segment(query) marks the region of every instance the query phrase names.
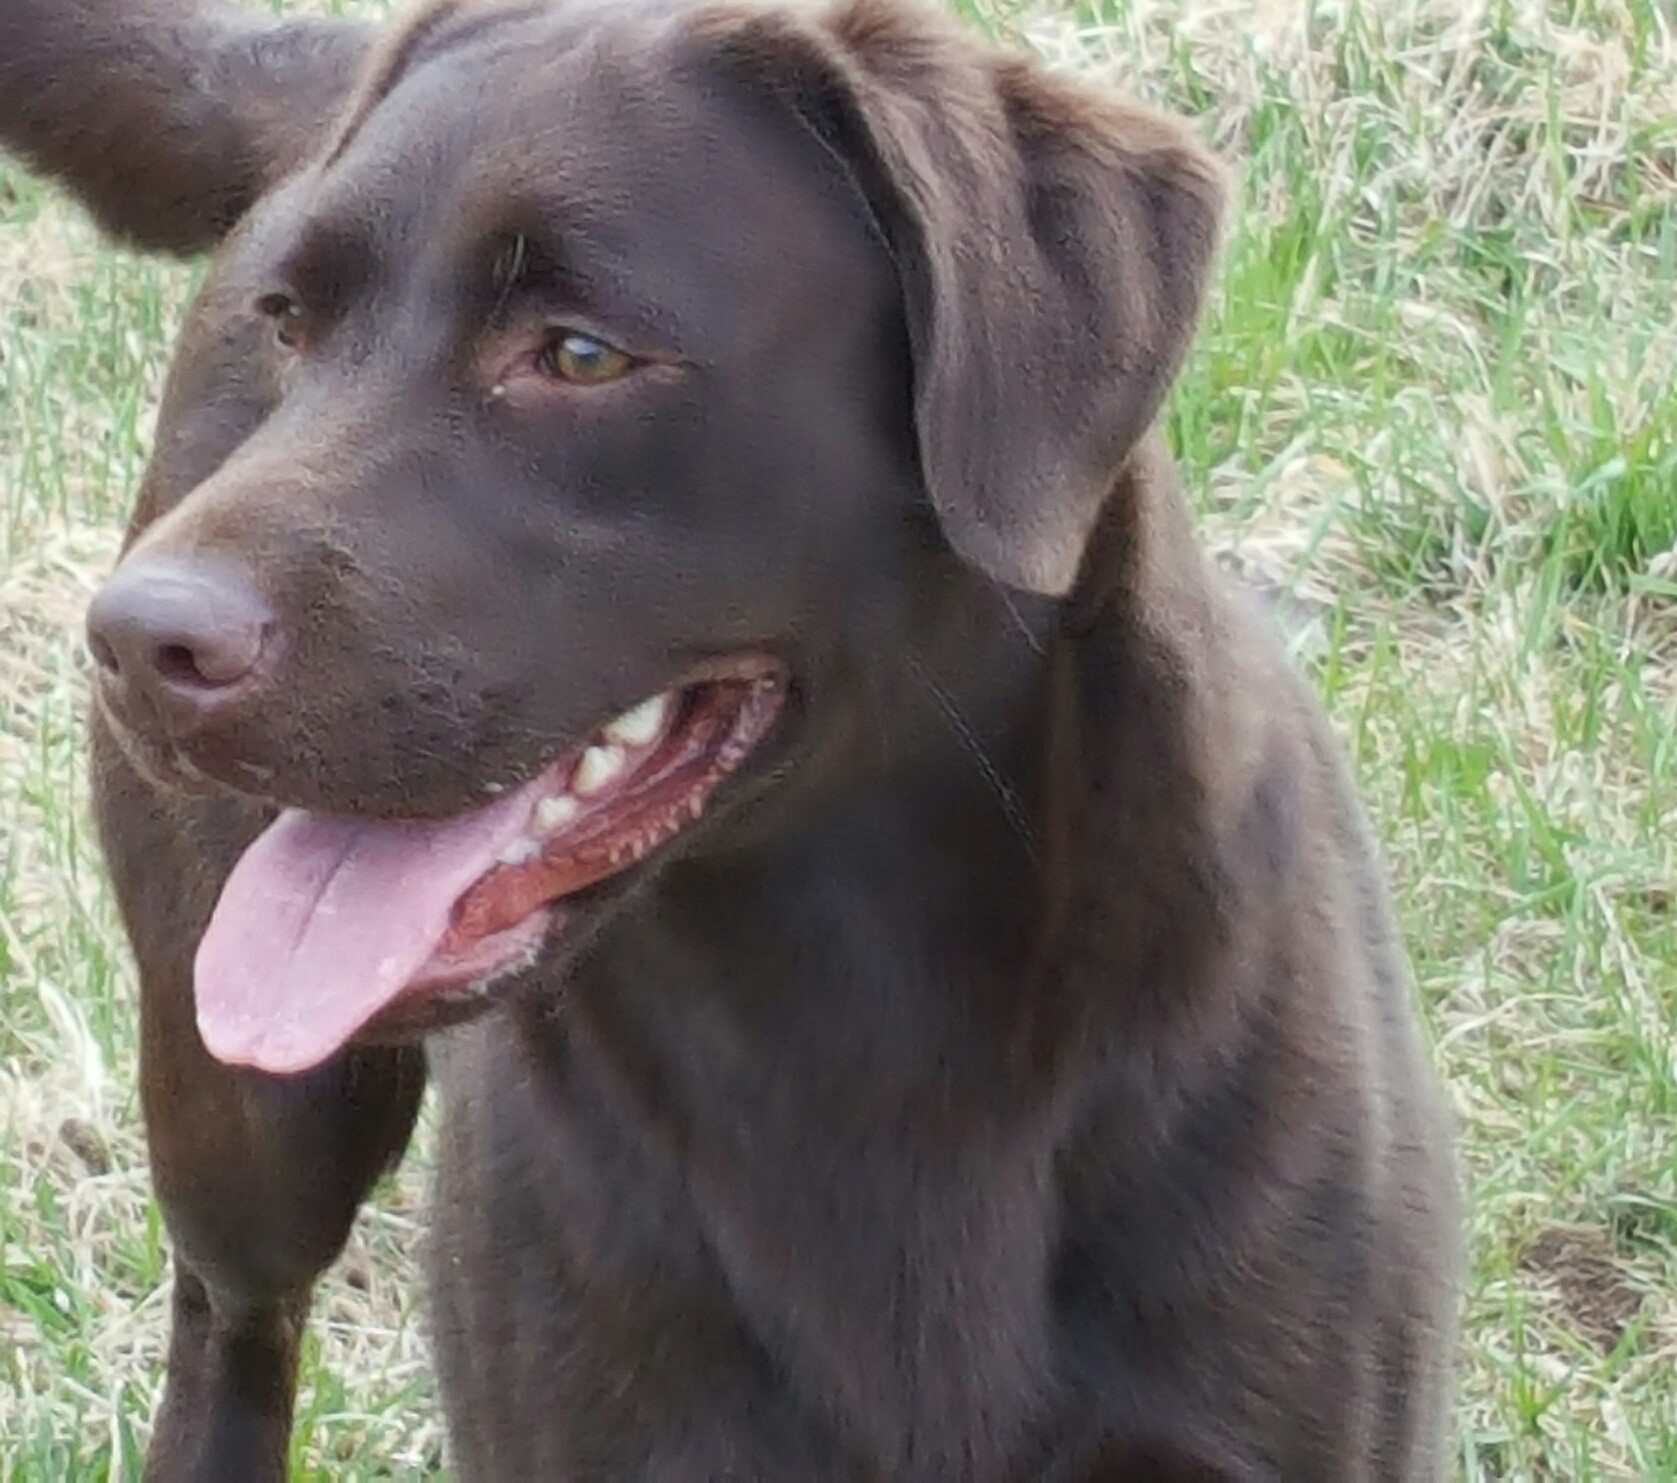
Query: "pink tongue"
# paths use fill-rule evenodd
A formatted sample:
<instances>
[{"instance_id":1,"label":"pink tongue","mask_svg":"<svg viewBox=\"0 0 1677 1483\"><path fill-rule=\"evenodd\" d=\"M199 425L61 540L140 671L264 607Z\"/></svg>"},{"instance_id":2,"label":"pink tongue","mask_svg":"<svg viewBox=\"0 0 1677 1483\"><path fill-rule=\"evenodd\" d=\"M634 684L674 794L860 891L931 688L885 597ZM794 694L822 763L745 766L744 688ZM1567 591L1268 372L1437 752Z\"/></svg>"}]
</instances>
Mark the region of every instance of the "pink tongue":
<instances>
[{"instance_id":1,"label":"pink tongue","mask_svg":"<svg viewBox=\"0 0 1677 1483\"><path fill-rule=\"evenodd\" d=\"M229 877L196 955L195 986L198 1025L205 1045L218 1060L280 1074L305 1070L325 1060L408 987L446 935L456 900L494 865L496 856L523 832L546 779L538 780L476 812L443 822L369 822L328 818L296 810L285 811L248 849Z\"/></svg>"}]
</instances>

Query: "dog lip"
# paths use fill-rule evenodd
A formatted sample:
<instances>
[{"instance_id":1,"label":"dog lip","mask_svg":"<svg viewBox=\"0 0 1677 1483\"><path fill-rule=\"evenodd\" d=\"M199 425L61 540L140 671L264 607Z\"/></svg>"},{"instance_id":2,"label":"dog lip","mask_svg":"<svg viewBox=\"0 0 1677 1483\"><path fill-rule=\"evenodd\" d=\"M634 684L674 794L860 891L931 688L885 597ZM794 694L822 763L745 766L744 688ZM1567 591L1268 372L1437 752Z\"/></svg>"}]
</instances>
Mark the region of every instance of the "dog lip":
<instances>
[{"instance_id":1,"label":"dog lip","mask_svg":"<svg viewBox=\"0 0 1677 1483\"><path fill-rule=\"evenodd\" d=\"M184 798L204 798L232 793L250 796L201 767L176 740L160 741L150 738L127 723L95 687L93 698L94 711L128 765L153 786Z\"/></svg>"},{"instance_id":2,"label":"dog lip","mask_svg":"<svg viewBox=\"0 0 1677 1483\"><path fill-rule=\"evenodd\" d=\"M546 754L546 760L526 771L494 778L479 784L479 792L487 798L499 797L528 786L563 761L575 768L593 744L622 745L611 737L611 729L620 719L662 696L679 703L681 697L706 685L733 683L748 684L761 683L787 690L790 686L791 669L788 663L765 650L748 649L724 655L703 658L682 669L661 691L648 692L647 699L629 704L625 709L579 734L579 738Z\"/></svg>"},{"instance_id":3,"label":"dog lip","mask_svg":"<svg viewBox=\"0 0 1677 1483\"><path fill-rule=\"evenodd\" d=\"M562 755L526 789L537 789L523 830L502 846L493 865L458 900L451 930L439 956L510 927L533 912L635 867L699 822L715 792L736 773L767 736L781 715L786 691L778 676L752 669L755 678L702 681L668 693L656 735L630 752L598 738L610 734L610 722L580 749Z\"/></svg>"},{"instance_id":4,"label":"dog lip","mask_svg":"<svg viewBox=\"0 0 1677 1483\"><path fill-rule=\"evenodd\" d=\"M536 907L526 918L498 934L507 939L524 934L518 951L475 976L446 961L432 965L356 1036L364 1043L407 1043L475 1019L498 1006L553 955L576 947L601 908L630 898L645 878L636 861L563 898ZM765 656L754 654L700 662L663 692L676 702L697 686L721 682L768 682L781 693L776 712L748 752L755 752L778 722L791 691L790 667ZM532 811L532 826L542 833L565 828L587 804L565 791L539 798ZM484 793L499 797L535 780L515 784L486 783ZM563 769L581 753L575 746L542 772ZM694 809L688 822L695 825L706 809ZM674 835L663 843L657 854L677 842ZM717 782L720 790L732 779L730 775ZM743 755L730 774L745 763Z\"/></svg>"}]
</instances>

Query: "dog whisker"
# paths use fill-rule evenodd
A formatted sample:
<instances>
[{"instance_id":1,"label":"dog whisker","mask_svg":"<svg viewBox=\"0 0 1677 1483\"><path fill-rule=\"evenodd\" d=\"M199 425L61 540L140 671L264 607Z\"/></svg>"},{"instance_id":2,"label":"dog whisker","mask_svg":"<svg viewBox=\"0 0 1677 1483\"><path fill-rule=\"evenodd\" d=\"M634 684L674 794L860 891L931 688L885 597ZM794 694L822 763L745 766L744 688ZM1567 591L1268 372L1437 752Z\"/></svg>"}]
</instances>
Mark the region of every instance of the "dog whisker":
<instances>
[{"instance_id":1,"label":"dog whisker","mask_svg":"<svg viewBox=\"0 0 1677 1483\"><path fill-rule=\"evenodd\" d=\"M925 668L919 660L911 657L906 663L907 671L932 699L959 746L984 779L1008 823L1020 840L1028 857L1034 861L1037 855L1035 835L1017 791L1005 778L955 699Z\"/></svg>"}]
</instances>

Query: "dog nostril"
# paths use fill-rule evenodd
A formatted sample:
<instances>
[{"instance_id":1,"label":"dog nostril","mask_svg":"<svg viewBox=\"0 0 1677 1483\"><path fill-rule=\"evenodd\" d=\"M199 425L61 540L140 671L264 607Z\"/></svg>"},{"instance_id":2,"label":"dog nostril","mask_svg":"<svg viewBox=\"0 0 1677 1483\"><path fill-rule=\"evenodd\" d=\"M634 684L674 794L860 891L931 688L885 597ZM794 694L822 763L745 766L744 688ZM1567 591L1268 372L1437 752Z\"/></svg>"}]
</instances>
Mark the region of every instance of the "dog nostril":
<instances>
[{"instance_id":1,"label":"dog nostril","mask_svg":"<svg viewBox=\"0 0 1677 1483\"><path fill-rule=\"evenodd\" d=\"M166 682L190 686L214 686L217 682L205 674L194 651L184 644L168 644L158 647L155 658L155 664L159 674Z\"/></svg>"},{"instance_id":2,"label":"dog nostril","mask_svg":"<svg viewBox=\"0 0 1677 1483\"><path fill-rule=\"evenodd\" d=\"M269 634L267 624L230 623L199 634L157 640L151 649L149 667L155 680L181 691L211 692L231 687L246 678L257 665Z\"/></svg>"}]
</instances>

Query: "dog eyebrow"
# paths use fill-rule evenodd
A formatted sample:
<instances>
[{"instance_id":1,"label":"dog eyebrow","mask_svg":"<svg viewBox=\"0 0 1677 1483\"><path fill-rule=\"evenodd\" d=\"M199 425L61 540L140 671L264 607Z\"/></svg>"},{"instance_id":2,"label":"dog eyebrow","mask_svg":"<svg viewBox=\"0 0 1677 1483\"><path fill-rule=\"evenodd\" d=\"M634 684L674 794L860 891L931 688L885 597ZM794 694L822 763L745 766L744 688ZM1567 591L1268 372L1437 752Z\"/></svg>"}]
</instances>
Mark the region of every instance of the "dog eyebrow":
<instances>
[{"instance_id":1,"label":"dog eyebrow","mask_svg":"<svg viewBox=\"0 0 1677 1483\"><path fill-rule=\"evenodd\" d=\"M367 290L375 274L379 255L367 224L353 216L312 215L304 223L296 240L280 259L279 276L314 311L334 318L343 313L351 302Z\"/></svg>"},{"instance_id":2,"label":"dog eyebrow","mask_svg":"<svg viewBox=\"0 0 1677 1483\"><path fill-rule=\"evenodd\" d=\"M623 348L682 355L678 323L672 315L631 287L633 275L613 270L609 257L588 252L590 239L585 212L567 212L561 204L533 201L504 203L485 231L480 226L457 259L464 279L473 283L482 323L522 310L547 309L560 316L569 311L596 322L600 332L616 332L632 341Z\"/></svg>"},{"instance_id":3,"label":"dog eyebrow","mask_svg":"<svg viewBox=\"0 0 1677 1483\"><path fill-rule=\"evenodd\" d=\"M539 220L533 212L510 209L483 229L474 229L458 259L463 272L478 288L491 313L498 312L514 301L532 294L554 291L568 298L590 296L591 280L572 244L571 234Z\"/></svg>"}]
</instances>

